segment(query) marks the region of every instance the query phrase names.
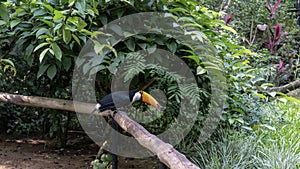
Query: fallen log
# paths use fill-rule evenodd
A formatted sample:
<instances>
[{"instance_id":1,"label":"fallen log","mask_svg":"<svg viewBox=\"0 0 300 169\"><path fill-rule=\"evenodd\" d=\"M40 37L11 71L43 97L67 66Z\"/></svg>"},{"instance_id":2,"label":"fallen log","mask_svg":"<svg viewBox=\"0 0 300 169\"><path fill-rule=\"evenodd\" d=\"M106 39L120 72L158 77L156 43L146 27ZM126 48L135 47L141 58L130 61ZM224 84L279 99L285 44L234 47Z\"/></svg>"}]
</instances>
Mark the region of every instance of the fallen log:
<instances>
[{"instance_id":1,"label":"fallen log","mask_svg":"<svg viewBox=\"0 0 300 169\"><path fill-rule=\"evenodd\" d=\"M164 142L154 135L150 133L142 126L128 117L126 113L120 111L115 114L112 111L110 114L114 119L122 128L133 136L140 144L154 153L158 156L159 160L165 164L172 169L200 169L196 165L191 162L182 154L175 149L169 144ZM68 100L59 99L42 97L34 96L25 96L6 93L0 92L0 101L23 106L38 107L54 109L75 112L74 104L75 102ZM90 113L94 108L95 104L88 103L76 102L76 111L79 113ZM102 115L106 115L106 113Z\"/></svg>"}]
</instances>

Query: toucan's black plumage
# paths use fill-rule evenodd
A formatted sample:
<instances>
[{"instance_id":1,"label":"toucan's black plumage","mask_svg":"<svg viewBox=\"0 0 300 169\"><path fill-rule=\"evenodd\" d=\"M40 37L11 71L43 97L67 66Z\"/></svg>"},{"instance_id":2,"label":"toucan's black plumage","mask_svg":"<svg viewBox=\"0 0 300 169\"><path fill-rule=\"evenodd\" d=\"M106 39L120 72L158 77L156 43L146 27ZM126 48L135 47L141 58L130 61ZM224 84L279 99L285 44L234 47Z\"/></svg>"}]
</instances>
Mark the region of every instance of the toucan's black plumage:
<instances>
[{"instance_id":1,"label":"toucan's black plumage","mask_svg":"<svg viewBox=\"0 0 300 169\"><path fill-rule=\"evenodd\" d=\"M101 112L107 110L116 110L116 105L120 107L122 107L126 106L130 104L133 98L133 97L138 90L136 89L128 91L119 91L111 93L105 96L100 100L97 102L100 104L99 111Z\"/></svg>"}]
</instances>

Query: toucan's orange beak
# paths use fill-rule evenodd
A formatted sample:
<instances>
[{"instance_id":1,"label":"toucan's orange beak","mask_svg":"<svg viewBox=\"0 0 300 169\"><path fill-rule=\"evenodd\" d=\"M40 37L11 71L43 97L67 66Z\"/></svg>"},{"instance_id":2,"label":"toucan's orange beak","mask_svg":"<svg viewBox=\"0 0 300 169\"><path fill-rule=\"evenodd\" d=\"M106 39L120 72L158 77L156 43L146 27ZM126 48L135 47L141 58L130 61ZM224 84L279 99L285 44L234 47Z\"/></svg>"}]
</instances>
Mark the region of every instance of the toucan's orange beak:
<instances>
[{"instance_id":1,"label":"toucan's orange beak","mask_svg":"<svg viewBox=\"0 0 300 169\"><path fill-rule=\"evenodd\" d=\"M142 91L140 91L142 100L142 102L144 102L153 106L156 110L161 111L161 107L156 99L151 96L151 95L146 92Z\"/></svg>"}]
</instances>

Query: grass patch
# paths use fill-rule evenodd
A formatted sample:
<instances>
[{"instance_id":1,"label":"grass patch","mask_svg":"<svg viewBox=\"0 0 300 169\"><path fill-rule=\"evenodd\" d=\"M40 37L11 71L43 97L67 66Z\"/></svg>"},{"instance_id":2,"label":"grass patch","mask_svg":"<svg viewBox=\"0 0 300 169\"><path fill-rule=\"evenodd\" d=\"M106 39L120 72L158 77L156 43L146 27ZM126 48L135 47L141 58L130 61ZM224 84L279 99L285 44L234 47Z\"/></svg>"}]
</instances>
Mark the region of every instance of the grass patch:
<instances>
[{"instance_id":1,"label":"grass patch","mask_svg":"<svg viewBox=\"0 0 300 169\"><path fill-rule=\"evenodd\" d=\"M246 168L280 169L295 169L300 168L300 106L292 103L281 103L277 102L276 107L270 108L270 110L267 118L271 120L270 125L276 128L276 131L265 128L260 128L253 132L241 132L219 131L217 139L210 140L202 144L197 144L189 153L189 158L201 168L237 169ZM274 113L273 109L280 110L278 115Z\"/></svg>"}]
</instances>

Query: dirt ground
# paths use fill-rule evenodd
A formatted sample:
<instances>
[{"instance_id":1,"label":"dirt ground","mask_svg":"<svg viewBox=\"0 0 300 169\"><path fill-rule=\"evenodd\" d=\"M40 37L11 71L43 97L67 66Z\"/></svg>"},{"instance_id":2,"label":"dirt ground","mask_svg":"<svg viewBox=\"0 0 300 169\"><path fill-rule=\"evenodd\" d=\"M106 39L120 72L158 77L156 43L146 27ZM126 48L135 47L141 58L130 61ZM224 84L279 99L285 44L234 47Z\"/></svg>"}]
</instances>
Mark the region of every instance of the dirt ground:
<instances>
[{"instance_id":1,"label":"dirt ground","mask_svg":"<svg viewBox=\"0 0 300 169\"><path fill-rule=\"evenodd\" d=\"M94 160L99 148L99 147L90 141L86 141L86 138L82 139L83 138L71 139L72 143L70 143L66 148L58 150L53 141L49 141L31 137L17 138L17 139L7 135L0 135L0 169L68 169L87 169L92 168L90 162ZM140 168L147 169L158 169L158 160L153 158L140 160L135 159L131 159L119 157L119 169L136 169ZM84 145L86 146L79 146Z\"/></svg>"}]
</instances>

